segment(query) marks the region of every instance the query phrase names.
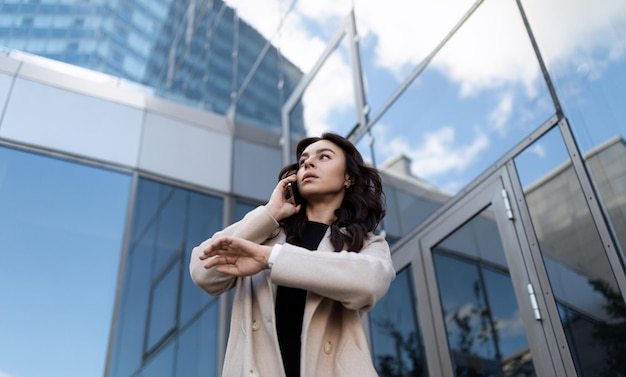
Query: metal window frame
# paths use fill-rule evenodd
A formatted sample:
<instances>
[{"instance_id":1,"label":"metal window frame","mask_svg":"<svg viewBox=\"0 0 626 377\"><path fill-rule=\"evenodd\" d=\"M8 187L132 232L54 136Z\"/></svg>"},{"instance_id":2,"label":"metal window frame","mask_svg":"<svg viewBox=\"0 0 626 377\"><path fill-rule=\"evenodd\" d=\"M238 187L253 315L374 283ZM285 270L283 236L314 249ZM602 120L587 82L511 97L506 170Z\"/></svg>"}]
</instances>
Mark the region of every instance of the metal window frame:
<instances>
[{"instance_id":1,"label":"metal window frame","mask_svg":"<svg viewBox=\"0 0 626 377\"><path fill-rule=\"evenodd\" d=\"M306 89L319 72L321 68L335 50L336 50L343 38L347 36L350 48L351 68L356 108L356 114L359 124L366 124L368 110L363 81L359 44L359 39L356 27L356 21L353 7L352 7L342 24L337 30L323 52L308 73L303 76L285 102L281 110L282 128L282 133L281 142L283 150L283 161L286 166L291 161L291 150L292 144L291 127L289 115L300 101Z\"/></svg>"}]
</instances>

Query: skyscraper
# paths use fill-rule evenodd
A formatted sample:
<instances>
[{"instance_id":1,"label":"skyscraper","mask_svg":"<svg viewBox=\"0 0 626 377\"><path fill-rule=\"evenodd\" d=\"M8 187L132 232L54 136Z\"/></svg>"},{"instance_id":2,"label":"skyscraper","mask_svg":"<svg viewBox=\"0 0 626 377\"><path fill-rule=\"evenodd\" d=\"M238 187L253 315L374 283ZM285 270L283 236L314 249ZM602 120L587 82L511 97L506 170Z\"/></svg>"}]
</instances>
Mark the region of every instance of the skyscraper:
<instances>
[{"instance_id":1,"label":"skyscraper","mask_svg":"<svg viewBox=\"0 0 626 377\"><path fill-rule=\"evenodd\" d=\"M239 19L235 11L220 0L210 1L187 0L125 1L103 0L87 2L77 0L64 2L22 1L8 1L0 4L0 45L106 73L148 86L156 95L221 114L232 113L239 121L266 129L280 130L282 103L302 76L302 72L293 64L282 57L279 50L251 26ZM302 110L299 106L292 116L292 127L296 134L304 134Z\"/></svg>"}]
</instances>

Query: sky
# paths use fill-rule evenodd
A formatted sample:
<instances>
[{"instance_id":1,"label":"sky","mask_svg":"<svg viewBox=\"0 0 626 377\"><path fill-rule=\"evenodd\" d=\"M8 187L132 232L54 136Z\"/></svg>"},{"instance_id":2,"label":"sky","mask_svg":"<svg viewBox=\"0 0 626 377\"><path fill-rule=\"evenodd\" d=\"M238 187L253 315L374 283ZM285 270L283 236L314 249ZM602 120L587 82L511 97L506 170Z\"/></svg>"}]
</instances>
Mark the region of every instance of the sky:
<instances>
[{"instance_id":1,"label":"sky","mask_svg":"<svg viewBox=\"0 0 626 377\"><path fill-rule=\"evenodd\" d=\"M555 111L525 30L515 1L487 1L481 3L472 15L390 110L372 127L375 155L368 158L380 164L401 152L412 159L412 173L451 193L455 193L551 116ZM241 18L255 27L280 48L281 52L305 72L309 71L354 4L371 118L475 3L469 0L385 1L357 0L350 1L230 0L228 4L236 9ZM608 66L624 64L624 27L626 8L621 0L586 1L582 0L525 0L523 4L545 60L551 69L571 70L592 80ZM356 121L348 56L344 43L322 69L304 96L305 122L309 134L315 135L327 130L347 134Z\"/></svg>"},{"instance_id":2,"label":"sky","mask_svg":"<svg viewBox=\"0 0 626 377\"><path fill-rule=\"evenodd\" d=\"M0 266L0 303L19 302L19 311L0 310L0 332L21 331L26 335L22 343L9 345L0 340L0 355L10 349L15 356L12 364L0 363L0 377L100 376L105 359L119 257L103 251L118 248L126 209L118 205L127 201L129 178L120 174L112 181L100 169L78 167L70 172L52 162L41 171L34 170L42 163L22 154L12 164L24 169L8 171L7 159L0 158L0 213L19 213L18 221L0 223L0 246L24 251L13 260L2 259ZM369 152L367 136L358 144L365 157L379 165L402 152L412 159L411 172L450 194L458 191L555 113L514 1L485 0L405 92L372 128L374 155ZM271 40L289 60L308 73L346 17L354 2L370 118L378 114L382 106L474 4L471 0L384 0L315 0L233 0L226 3L237 9L239 16ZM566 102L567 115L576 123L594 127L594 133L577 132L584 153L613 136L626 136L623 100L626 79L626 3L622 0L527 0L523 2L549 69L561 78L555 84ZM346 135L357 122L346 43L342 43L309 87L304 97L305 121L308 133L314 136L328 130ZM549 159L563 159L562 150L541 143L531 147L524 166L548 163ZM55 345L46 351L47 358L33 363L29 356L40 344ZM68 249L83 251L80 245L68 245L68 238L77 241L99 239L84 252L62 253ZM66 299L86 302L82 312L64 312ZM10 186L9 182L31 182L34 192L23 192ZM29 281L19 291L12 288L11 281ZM22 228L38 234L34 239L19 233ZM82 198L67 209L67 197ZM101 187L93 184L100 179L114 186ZM31 206L33 197L41 199L41 206ZM49 196L35 189L45 184ZM90 234L90 229L102 229L102 234ZM79 269L81 276L65 277ZM76 182L70 191L65 182ZM63 254L63 260L48 257ZM24 364L22 369L6 365ZM102 195L98 189L107 189L107 195ZM94 199L108 197L105 202Z\"/></svg>"}]
</instances>

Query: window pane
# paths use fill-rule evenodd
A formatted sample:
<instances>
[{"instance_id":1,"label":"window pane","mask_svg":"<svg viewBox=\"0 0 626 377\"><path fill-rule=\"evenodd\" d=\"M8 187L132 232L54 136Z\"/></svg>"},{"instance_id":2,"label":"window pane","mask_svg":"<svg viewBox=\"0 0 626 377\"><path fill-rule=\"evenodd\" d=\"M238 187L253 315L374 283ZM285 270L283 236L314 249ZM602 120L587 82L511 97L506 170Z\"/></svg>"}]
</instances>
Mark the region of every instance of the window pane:
<instances>
[{"instance_id":1,"label":"window pane","mask_svg":"<svg viewBox=\"0 0 626 377\"><path fill-rule=\"evenodd\" d=\"M170 341L164 348L150 358L142 371L137 377L171 377L174 372L174 351L175 353L174 341Z\"/></svg>"},{"instance_id":2,"label":"window pane","mask_svg":"<svg viewBox=\"0 0 626 377\"><path fill-rule=\"evenodd\" d=\"M223 202L220 198L141 178L139 180L128 254L122 287L121 300L115 332L114 344L110 369L112 377L128 377L137 373L144 373L154 356L152 352L160 352L163 342L175 343L180 331L212 302L218 301L197 287L191 280L188 267L192 248L222 228Z\"/></svg>"},{"instance_id":3,"label":"window pane","mask_svg":"<svg viewBox=\"0 0 626 377\"><path fill-rule=\"evenodd\" d=\"M178 344L176 368L176 377L201 377L217 375L217 364L216 366L217 350L218 310L219 306L217 300L209 307L193 322L185 329L184 329L179 337Z\"/></svg>"},{"instance_id":4,"label":"window pane","mask_svg":"<svg viewBox=\"0 0 626 377\"><path fill-rule=\"evenodd\" d=\"M388 292L376 305L374 309L369 313L375 365L380 377L413 376L427 376L427 368L425 360L424 346L418 326L415 301L415 296L409 268L405 268L397 274L396 278L392 283Z\"/></svg>"},{"instance_id":5,"label":"window pane","mask_svg":"<svg viewBox=\"0 0 626 377\"><path fill-rule=\"evenodd\" d=\"M221 228L222 222L222 201L217 198L197 193L190 193L189 204L189 222L187 232L185 252L186 257L183 265L181 301L180 325L184 327L187 321L209 302L216 298L211 296L196 286L191 279L187 266L189 265L192 249Z\"/></svg>"},{"instance_id":6,"label":"window pane","mask_svg":"<svg viewBox=\"0 0 626 377\"><path fill-rule=\"evenodd\" d=\"M7 148L0 148L0 369L16 376L75 375L101 375L106 355L125 220L128 206L130 179L128 175ZM64 339L64 347L58 347L59 339Z\"/></svg>"},{"instance_id":7,"label":"window pane","mask_svg":"<svg viewBox=\"0 0 626 377\"><path fill-rule=\"evenodd\" d=\"M165 194L160 203L156 215L158 224L156 250L153 275L160 274L165 265L169 263L176 253L184 247L185 237L186 218L188 209L187 199L189 195L187 191L175 188L168 188L164 187Z\"/></svg>"},{"instance_id":8,"label":"window pane","mask_svg":"<svg viewBox=\"0 0 626 377\"><path fill-rule=\"evenodd\" d=\"M520 314L502 245L491 211L490 206L479 215L473 218L436 246L433 250L433 258L451 355L457 376L535 376L534 366Z\"/></svg>"},{"instance_id":9,"label":"window pane","mask_svg":"<svg viewBox=\"0 0 626 377\"><path fill-rule=\"evenodd\" d=\"M146 352L150 352L161 341L175 329L176 323L177 300L179 276L180 272L180 263L178 262L170 266L166 273L156 283L152 289L150 309L148 318L149 324Z\"/></svg>"},{"instance_id":10,"label":"window pane","mask_svg":"<svg viewBox=\"0 0 626 377\"><path fill-rule=\"evenodd\" d=\"M132 224L132 235L131 242L135 242L143 237L148 228L155 225L154 221L162 193L161 185L156 182L149 180L141 179L138 181L137 194L135 200Z\"/></svg>"},{"instance_id":11,"label":"window pane","mask_svg":"<svg viewBox=\"0 0 626 377\"><path fill-rule=\"evenodd\" d=\"M623 101L626 96L626 39L623 34L626 29L626 2L617 0L577 1L574 6L554 0L524 1L525 8L543 54L546 60L560 100L596 186L605 204L623 251L626 246L626 108Z\"/></svg>"},{"instance_id":12,"label":"window pane","mask_svg":"<svg viewBox=\"0 0 626 377\"><path fill-rule=\"evenodd\" d=\"M247 203L239 201L236 203L235 212L235 221L239 221L240 220L249 212L254 209L257 205Z\"/></svg>"},{"instance_id":13,"label":"window pane","mask_svg":"<svg viewBox=\"0 0 626 377\"><path fill-rule=\"evenodd\" d=\"M392 186L385 185L384 189L386 201L386 215L383 221L384 227L387 233L387 237L390 243L401 238L417 226L444 203L450 197L434 189L430 190L424 190L416 187L411 193Z\"/></svg>"},{"instance_id":14,"label":"window pane","mask_svg":"<svg viewBox=\"0 0 626 377\"><path fill-rule=\"evenodd\" d=\"M580 376L596 376L600 365L608 371L613 370L615 361L609 356L621 347L615 337L618 331L603 332L602 328L619 328L617 323L624 320L623 314L615 310L613 298L620 297L616 281L581 187L569 157L559 129L555 127L517 156L514 160L524 192L528 209L544 263L557 305L569 309L561 313L572 313L586 317L596 325L595 332L580 332L576 339L571 331L565 331L570 349ZM605 347L609 350L600 354L584 351L590 345L600 348ZM562 317L563 328L572 327L571 316ZM621 345L625 344L626 340L622 334ZM584 337L585 341L581 342L579 337Z\"/></svg>"},{"instance_id":15,"label":"window pane","mask_svg":"<svg viewBox=\"0 0 626 377\"><path fill-rule=\"evenodd\" d=\"M156 223L153 224L143 232L141 238L130 247L126 261L118 319L115 330L115 346L112 354L111 371L111 376L127 376L140 367L144 351L144 345L146 329L146 314L148 310L151 279L151 263L145 262L152 260L156 235Z\"/></svg>"}]
</instances>

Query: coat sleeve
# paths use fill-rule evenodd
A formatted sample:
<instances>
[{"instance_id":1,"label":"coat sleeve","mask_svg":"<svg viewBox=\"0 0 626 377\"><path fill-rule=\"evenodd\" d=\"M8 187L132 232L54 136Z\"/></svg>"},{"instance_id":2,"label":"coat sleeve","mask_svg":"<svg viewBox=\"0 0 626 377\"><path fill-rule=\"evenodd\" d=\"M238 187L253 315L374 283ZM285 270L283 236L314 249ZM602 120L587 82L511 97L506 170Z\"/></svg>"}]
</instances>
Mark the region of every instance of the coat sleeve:
<instances>
[{"instance_id":1,"label":"coat sleeve","mask_svg":"<svg viewBox=\"0 0 626 377\"><path fill-rule=\"evenodd\" d=\"M375 304L387 291L395 276L389 246L383 237L370 234L363 247L359 253L344 251L337 252L309 251L290 244L284 244L273 265L271 273L271 279L273 283L307 290L314 293L340 302L348 309L363 311L371 310Z\"/></svg>"},{"instance_id":2,"label":"coat sleeve","mask_svg":"<svg viewBox=\"0 0 626 377\"><path fill-rule=\"evenodd\" d=\"M260 244L277 235L279 231L279 225L264 206L260 206L250 212L241 220L216 233L210 238L206 240L192 250L189 269L191 277L195 284L211 295L218 295L232 288L235 284L237 278L217 272L215 268L205 269L204 266L208 260L200 260L199 258L203 251L212 240L224 236L233 236L246 239Z\"/></svg>"}]
</instances>

